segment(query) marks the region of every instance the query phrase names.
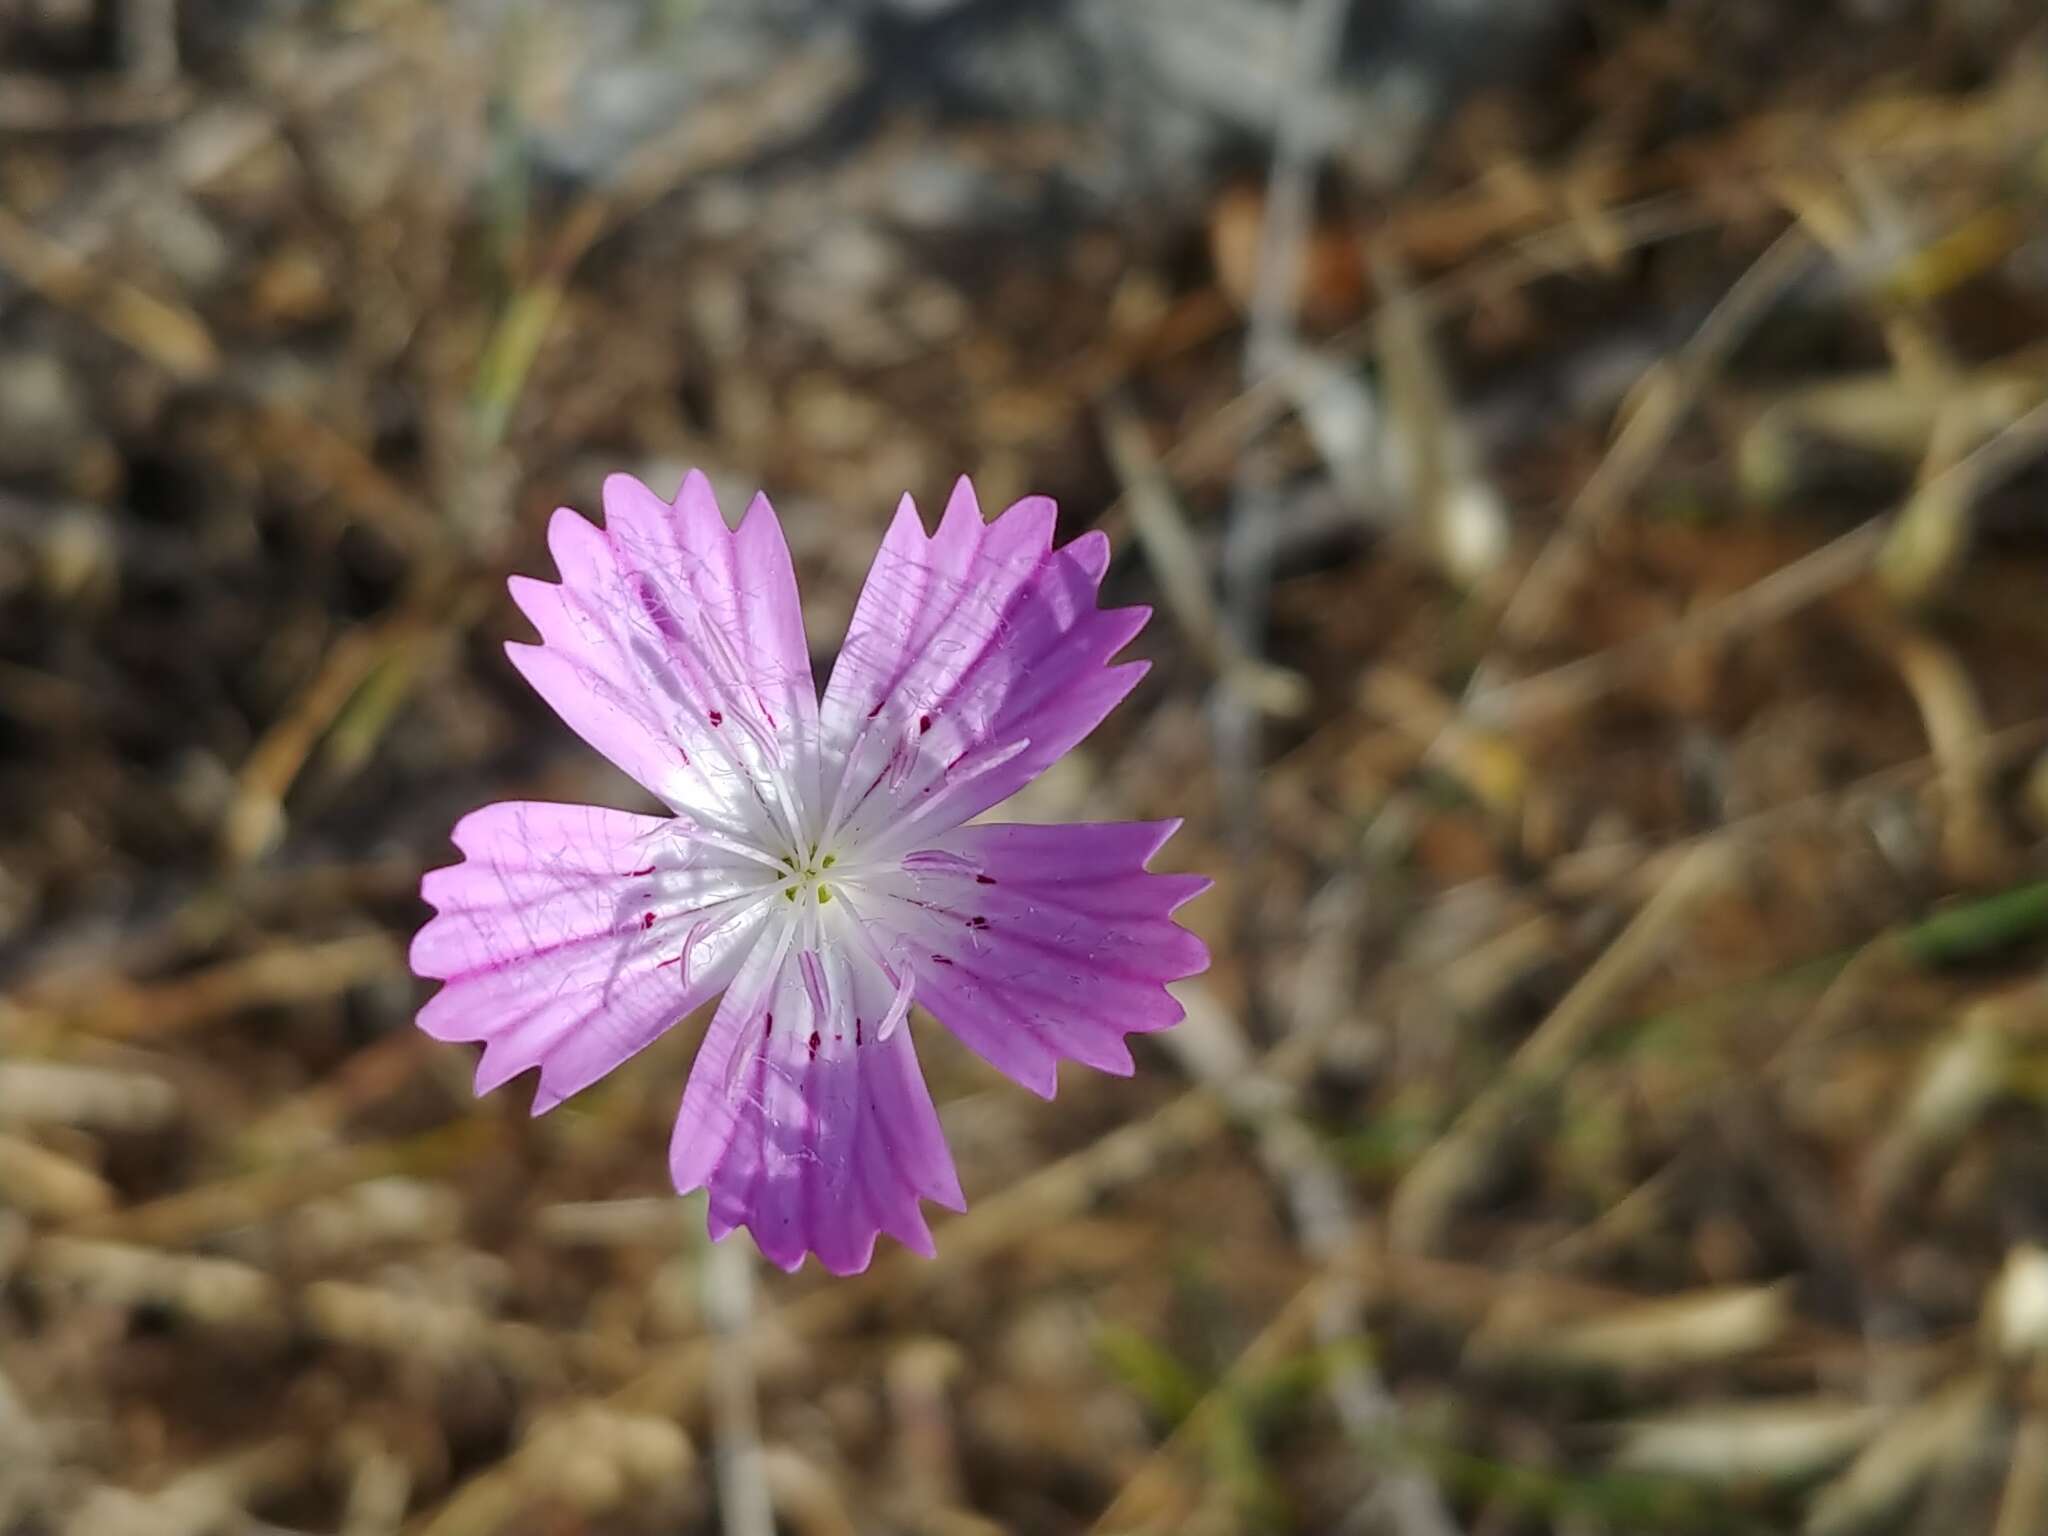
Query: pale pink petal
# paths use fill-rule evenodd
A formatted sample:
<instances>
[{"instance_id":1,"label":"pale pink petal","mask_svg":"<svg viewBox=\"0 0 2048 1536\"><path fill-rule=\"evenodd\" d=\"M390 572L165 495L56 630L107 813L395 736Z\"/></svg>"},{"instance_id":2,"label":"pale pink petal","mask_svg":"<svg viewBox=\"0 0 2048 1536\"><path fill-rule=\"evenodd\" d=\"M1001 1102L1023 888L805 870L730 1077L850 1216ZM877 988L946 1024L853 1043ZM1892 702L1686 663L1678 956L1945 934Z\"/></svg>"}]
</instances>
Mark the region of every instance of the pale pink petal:
<instances>
[{"instance_id":1,"label":"pale pink petal","mask_svg":"<svg viewBox=\"0 0 2048 1536\"><path fill-rule=\"evenodd\" d=\"M1050 1098L1062 1058L1123 1075L1133 1070L1125 1034L1167 1029L1184 1015L1164 983L1205 970L1209 959L1202 941L1173 921L1170 913L1210 884L1202 877L1148 873L1144 867L1179 822L1080 825L978 825L956 829L906 859L913 895L891 904L915 971L917 999L970 1048L1022 1085Z\"/></svg>"},{"instance_id":2,"label":"pale pink petal","mask_svg":"<svg viewBox=\"0 0 2048 1536\"><path fill-rule=\"evenodd\" d=\"M764 497L756 499L738 530L728 530L702 474L691 472L672 506L629 477L615 474L604 483L606 526L602 531L568 508L556 512L548 538L562 578L559 586L514 577L511 592L544 644L508 646L512 661L564 720L616 765L677 810L733 835L781 832L817 793L817 706L793 572L776 516Z\"/></svg>"},{"instance_id":3,"label":"pale pink petal","mask_svg":"<svg viewBox=\"0 0 2048 1536\"><path fill-rule=\"evenodd\" d=\"M691 1074L672 1144L671 1169L679 1193L707 1187L713 1238L744 1225L766 1258L791 1271L811 1252L833 1273L851 1274L867 1267L878 1232L928 1256L933 1248L918 1198L964 1208L956 1176L906 1028L880 1029L896 990L885 974L831 946L805 951L786 943L763 943L745 964L718 1011Z\"/></svg>"},{"instance_id":4,"label":"pale pink petal","mask_svg":"<svg viewBox=\"0 0 2048 1536\"><path fill-rule=\"evenodd\" d=\"M416 974L446 983L417 1016L420 1028L437 1039L485 1042L475 1084L482 1094L532 1067L541 1071L536 1113L599 1079L724 987L763 919L744 897L760 884L758 870L680 843L674 821L579 805L508 802L487 806L461 819L451 835L467 861L427 873L421 895L437 912L413 939L410 960Z\"/></svg>"},{"instance_id":5,"label":"pale pink petal","mask_svg":"<svg viewBox=\"0 0 2048 1536\"><path fill-rule=\"evenodd\" d=\"M985 525L969 482L960 480L936 533L928 537L906 497L873 565L826 691L820 719L826 759L844 767L827 775L832 823L879 851L915 845L1011 795L1091 731L1143 676L1144 664L1106 665L1150 616L1145 608L1100 610L1096 595L1109 558L1107 540L1096 532L1052 550L1053 506L1046 498L1027 498Z\"/></svg>"}]
</instances>

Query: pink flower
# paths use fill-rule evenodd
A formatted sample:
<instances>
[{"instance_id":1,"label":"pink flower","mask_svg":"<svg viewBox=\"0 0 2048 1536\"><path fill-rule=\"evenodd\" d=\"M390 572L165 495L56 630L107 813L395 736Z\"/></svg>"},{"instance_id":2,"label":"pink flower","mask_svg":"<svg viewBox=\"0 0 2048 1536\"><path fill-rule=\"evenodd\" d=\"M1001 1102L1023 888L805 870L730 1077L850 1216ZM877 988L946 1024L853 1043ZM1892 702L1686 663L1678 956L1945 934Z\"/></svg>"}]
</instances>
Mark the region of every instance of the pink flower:
<instances>
[{"instance_id":1,"label":"pink flower","mask_svg":"<svg viewBox=\"0 0 2048 1536\"><path fill-rule=\"evenodd\" d=\"M625 475L606 481L604 530L563 508L549 528L561 585L513 577L510 590L543 642L508 646L514 666L575 731L670 808L665 818L576 805L500 802L463 817L451 835L467 861L426 874L422 895L437 910L410 950L415 972L446 982L417 1020L435 1039L483 1041L478 1093L538 1067L537 1114L596 1081L699 1006L724 993L691 1071L670 1149L676 1190L708 1189L711 1236L745 1225L767 1258L794 1270L808 1251L841 1275L867 1267L877 1231L930 1255L920 1196L959 1211L965 1201L905 1023L914 1000L1002 1073L1050 1098L1062 1057L1120 1075L1133 1071L1125 1034L1169 1028L1183 1013L1163 984L1206 967L1205 946L1169 915L1209 882L1144 869L1177 824L963 825L1027 783L1089 733L1143 676L1145 663L1108 664L1149 618L1148 609L1096 607L1109 546L1098 531L1053 550L1054 504L1030 497L987 524L964 477L931 537L906 496L875 560L822 700L813 685L790 554L765 496L730 530L703 475L692 472L671 506Z\"/></svg>"}]
</instances>

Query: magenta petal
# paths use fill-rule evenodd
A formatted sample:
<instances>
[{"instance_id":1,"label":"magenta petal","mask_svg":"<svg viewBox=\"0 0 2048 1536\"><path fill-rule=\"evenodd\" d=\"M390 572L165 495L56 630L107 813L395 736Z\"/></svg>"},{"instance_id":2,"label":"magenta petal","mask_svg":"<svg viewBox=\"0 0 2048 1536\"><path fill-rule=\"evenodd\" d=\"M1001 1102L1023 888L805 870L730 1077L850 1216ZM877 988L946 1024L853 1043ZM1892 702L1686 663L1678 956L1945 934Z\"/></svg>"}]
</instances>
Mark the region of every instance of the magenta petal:
<instances>
[{"instance_id":1,"label":"magenta petal","mask_svg":"<svg viewBox=\"0 0 2048 1536\"><path fill-rule=\"evenodd\" d=\"M879 1032L895 988L873 968L831 950L804 955L783 944L764 943L746 962L715 1017L690 1078L672 1142L671 1168L678 1192L709 1189L709 1227L714 1238L744 1225L766 1258L791 1271L809 1252L834 1274L851 1274L867 1268L877 1234L886 1232L919 1254L933 1252L919 1197L962 1210L962 1193L906 1027Z\"/></svg>"},{"instance_id":2,"label":"magenta petal","mask_svg":"<svg viewBox=\"0 0 2048 1536\"><path fill-rule=\"evenodd\" d=\"M903 929L912 951L918 998L961 1041L1020 1084L1050 1098L1061 1058L1122 1075L1133 1070L1124 1035L1168 1028L1184 1014L1164 983L1204 971L1209 959L1201 940L1171 920L1172 911L1208 886L1206 878L1148 873L1143 866L1179 825L1175 822L1081 825L981 825L958 828L908 860L917 904L898 903L898 912L916 914Z\"/></svg>"},{"instance_id":3,"label":"magenta petal","mask_svg":"<svg viewBox=\"0 0 2048 1536\"><path fill-rule=\"evenodd\" d=\"M604 485L607 525L602 531L568 508L556 512L548 539L563 580L558 586L514 577L511 592L544 643L508 647L513 662L548 703L590 744L669 805L734 834L783 825L787 797L803 802L816 795L817 708L793 570L773 509L758 497L737 532L728 529L702 476L693 471L671 505L628 476L614 475Z\"/></svg>"},{"instance_id":4,"label":"magenta petal","mask_svg":"<svg viewBox=\"0 0 2048 1536\"><path fill-rule=\"evenodd\" d=\"M532 1067L541 1069L536 1112L585 1087L640 1050L724 986L760 919L749 919L735 895L745 888L728 865L677 868L671 821L579 805L508 802L487 806L462 819L451 834L467 861L426 874L421 895L437 912L412 940L413 971L446 984L419 1012L418 1025L436 1039L484 1042L476 1089L484 1093ZM692 930L701 932L685 977L681 957ZM712 933L721 913L739 919Z\"/></svg>"},{"instance_id":5,"label":"magenta petal","mask_svg":"<svg viewBox=\"0 0 2048 1536\"><path fill-rule=\"evenodd\" d=\"M913 816L912 834L921 841L1009 796L1089 733L1143 675L1143 664L1106 665L1150 616L1146 609L1100 610L1096 600L1109 552L1100 532L1052 550L1053 506L1045 498L1028 498L985 525L969 482L960 480L936 532L928 537L906 497L870 572L822 703L821 727L827 761L844 761L843 782L830 798L849 834L889 842Z\"/></svg>"}]
</instances>

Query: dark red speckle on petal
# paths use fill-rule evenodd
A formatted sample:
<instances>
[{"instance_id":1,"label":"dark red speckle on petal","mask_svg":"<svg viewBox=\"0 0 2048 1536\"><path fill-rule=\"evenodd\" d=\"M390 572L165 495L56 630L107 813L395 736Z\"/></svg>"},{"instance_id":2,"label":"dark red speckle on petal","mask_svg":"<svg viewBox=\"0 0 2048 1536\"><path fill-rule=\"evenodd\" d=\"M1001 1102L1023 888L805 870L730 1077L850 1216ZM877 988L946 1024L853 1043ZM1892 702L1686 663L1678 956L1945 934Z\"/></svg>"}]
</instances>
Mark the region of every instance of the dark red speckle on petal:
<instances>
[{"instance_id":1,"label":"dark red speckle on petal","mask_svg":"<svg viewBox=\"0 0 2048 1536\"><path fill-rule=\"evenodd\" d=\"M722 726L723 720L722 712L714 709L708 712L708 717L709 724L715 728Z\"/></svg>"},{"instance_id":2,"label":"dark red speckle on petal","mask_svg":"<svg viewBox=\"0 0 2048 1536\"><path fill-rule=\"evenodd\" d=\"M771 1012L764 1014L764 1035L772 1038L773 1024L773 1017Z\"/></svg>"},{"instance_id":3,"label":"dark red speckle on petal","mask_svg":"<svg viewBox=\"0 0 2048 1536\"><path fill-rule=\"evenodd\" d=\"M928 714L919 716L919 729L921 734L929 731L932 726L932 717Z\"/></svg>"},{"instance_id":4,"label":"dark red speckle on petal","mask_svg":"<svg viewBox=\"0 0 2048 1536\"><path fill-rule=\"evenodd\" d=\"M978 884L993 885L997 883L995 879L985 874L977 874L975 878Z\"/></svg>"},{"instance_id":5,"label":"dark red speckle on petal","mask_svg":"<svg viewBox=\"0 0 2048 1536\"><path fill-rule=\"evenodd\" d=\"M821 1045L821 1035L815 1030L809 1035L808 1046L808 1054L810 1059L815 1060Z\"/></svg>"},{"instance_id":6,"label":"dark red speckle on petal","mask_svg":"<svg viewBox=\"0 0 2048 1536\"><path fill-rule=\"evenodd\" d=\"M950 967L956 964L952 959L946 956L938 954L934 954L930 957L934 963Z\"/></svg>"},{"instance_id":7,"label":"dark red speckle on petal","mask_svg":"<svg viewBox=\"0 0 2048 1536\"><path fill-rule=\"evenodd\" d=\"M989 928L988 919L980 914L967 919L967 926L977 930Z\"/></svg>"},{"instance_id":8,"label":"dark red speckle on petal","mask_svg":"<svg viewBox=\"0 0 2048 1536\"><path fill-rule=\"evenodd\" d=\"M656 866L650 865L643 868L628 872L626 878L640 878L654 873Z\"/></svg>"},{"instance_id":9,"label":"dark red speckle on petal","mask_svg":"<svg viewBox=\"0 0 2048 1536\"><path fill-rule=\"evenodd\" d=\"M651 928L656 923L656 914L651 911L643 913L642 924L643 931Z\"/></svg>"},{"instance_id":10,"label":"dark red speckle on petal","mask_svg":"<svg viewBox=\"0 0 2048 1536\"><path fill-rule=\"evenodd\" d=\"M857 1017L855 1023L855 1028L854 1035L856 1046L860 1046L864 1043L863 1038L863 1028L862 1021Z\"/></svg>"}]
</instances>

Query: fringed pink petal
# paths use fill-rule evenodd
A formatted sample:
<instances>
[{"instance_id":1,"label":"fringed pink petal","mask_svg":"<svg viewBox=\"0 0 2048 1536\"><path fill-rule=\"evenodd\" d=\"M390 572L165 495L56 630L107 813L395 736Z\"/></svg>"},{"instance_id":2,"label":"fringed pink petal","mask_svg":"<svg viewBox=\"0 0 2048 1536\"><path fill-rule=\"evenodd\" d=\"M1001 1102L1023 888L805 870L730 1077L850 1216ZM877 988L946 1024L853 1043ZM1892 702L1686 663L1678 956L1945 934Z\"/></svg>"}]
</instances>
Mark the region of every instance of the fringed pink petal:
<instances>
[{"instance_id":1,"label":"fringed pink petal","mask_svg":"<svg viewBox=\"0 0 2048 1536\"><path fill-rule=\"evenodd\" d=\"M827 761L844 765L827 775L828 823L877 848L912 847L1009 796L1088 734L1143 676L1144 664L1106 665L1147 621L1149 609L1099 610L1098 589L1108 561L1107 540L1096 532L1052 550L1053 506L1046 498L1028 498L985 524L970 483L958 482L936 533L928 537L906 497L870 572L825 695L820 719Z\"/></svg>"},{"instance_id":2,"label":"fringed pink petal","mask_svg":"<svg viewBox=\"0 0 2048 1536\"><path fill-rule=\"evenodd\" d=\"M544 643L507 647L515 666L575 731L629 775L677 810L736 835L783 831L817 793L817 704L788 549L770 505L758 496L738 530L728 530L704 476L693 471L671 505L628 476L614 475L604 483L606 526L602 531L568 508L556 512L548 539L563 580L557 585L514 577L511 592Z\"/></svg>"},{"instance_id":3,"label":"fringed pink petal","mask_svg":"<svg viewBox=\"0 0 2048 1536\"><path fill-rule=\"evenodd\" d=\"M1145 864L1178 826L1178 822L1083 825L982 825L958 828L906 859L915 897L894 903L915 972L918 999L957 1037L1008 1077L1051 1098L1062 1058L1121 1075L1133 1070L1125 1035L1165 1029L1184 1015L1164 983L1204 971L1209 959L1202 941L1172 920L1173 910L1209 886L1202 877L1147 873Z\"/></svg>"},{"instance_id":4,"label":"fringed pink petal","mask_svg":"<svg viewBox=\"0 0 2048 1536\"><path fill-rule=\"evenodd\" d=\"M880 1232L927 1256L933 1251L919 1197L962 1210L964 1199L906 1027L881 1030L896 989L885 975L835 949L799 950L789 943L763 944L744 966L718 1011L691 1075L671 1148L672 1173L679 1192L709 1189L709 1228L714 1239L744 1225L768 1260L793 1271L810 1252L833 1274L865 1270Z\"/></svg>"},{"instance_id":5,"label":"fringed pink petal","mask_svg":"<svg viewBox=\"0 0 2048 1536\"><path fill-rule=\"evenodd\" d=\"M460 820L452 835L466 862L427 873L421 895L437 912L412 940L410 960L416 974L445 982L418 1014L419 1027L436 1039L485 1043L475 1079L478 1093L487 1092L530 1068L540 1068L536 1113L607 1074L725 986L762 919L748 912L743 893L760 882L747 868L704 858L678 841L673 821L584 806L508 802L487 806Z\"/></svg>"}]
</instances>

